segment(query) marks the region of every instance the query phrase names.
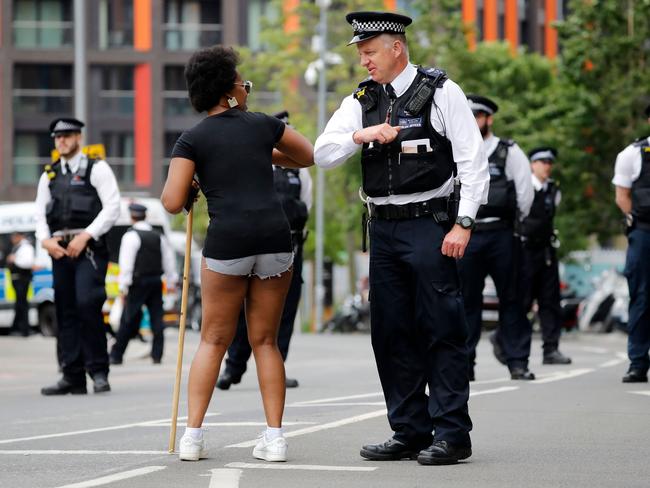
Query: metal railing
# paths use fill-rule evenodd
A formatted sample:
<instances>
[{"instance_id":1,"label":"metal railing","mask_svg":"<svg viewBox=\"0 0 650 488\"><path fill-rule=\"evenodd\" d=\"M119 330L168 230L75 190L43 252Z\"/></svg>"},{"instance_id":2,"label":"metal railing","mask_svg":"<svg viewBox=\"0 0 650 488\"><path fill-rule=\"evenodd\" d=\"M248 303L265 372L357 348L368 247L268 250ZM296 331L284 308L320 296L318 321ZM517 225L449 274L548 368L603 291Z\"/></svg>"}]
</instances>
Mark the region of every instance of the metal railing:
<instances>
[{"instance_id":1,"label":"metal railing","mask_svg":"<svg viewBox=\"0 0 650 488\"><path fill-rule=\"evenodd\" d=\"M163 25L164 43L166 49L171 50L191 50L220 43L222 36L222 28L221 24L183 23L168 23Z\"/></svg>"},{"instance_id":2,"label":"metal railing","mask_svg":"<svg viewBox=\"0 0 650 488\"><path fill-rule=\"evenodd\" d=\"M71 113L73 109L73 90L69 89L33 89L15 88L13 91L13 107L14 111L17 115L26 114L50 114Z\"/></svg>"},{"instance_id":3,"label":"metal railing","mask_svg":"<svg viewBox=\"0 0 650 488\"><path fill-rule=\"evenodd\" d=\"M13 29L13 42L15 47L20 48L56 48L73 46L73 21L49 21L27 20L14 20L12 25Z\"/></svg>"}]
</instances>

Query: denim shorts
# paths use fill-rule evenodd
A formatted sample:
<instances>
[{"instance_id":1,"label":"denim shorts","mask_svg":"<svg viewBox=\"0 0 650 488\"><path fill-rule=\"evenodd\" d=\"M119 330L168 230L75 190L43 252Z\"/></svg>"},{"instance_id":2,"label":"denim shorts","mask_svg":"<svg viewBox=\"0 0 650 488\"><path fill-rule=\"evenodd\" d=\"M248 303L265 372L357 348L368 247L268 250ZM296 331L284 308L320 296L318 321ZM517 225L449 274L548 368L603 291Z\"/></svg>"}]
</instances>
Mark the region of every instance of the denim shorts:
<instances>
[{"instance_id":1,"label":"denim shorts","mask_svg":"<svg viewBox=\"0 0 650 488\"><path fill-rule=\"evenodd\" d=\"M251 276L255 275L261 279L265 279L278 276L290 269L293 263L294 256L293 252L262 254L227 260L220 260L206 257L205 260L207 268L212 271L227 275L246 276Z\"/></svg>"}]
</instances>

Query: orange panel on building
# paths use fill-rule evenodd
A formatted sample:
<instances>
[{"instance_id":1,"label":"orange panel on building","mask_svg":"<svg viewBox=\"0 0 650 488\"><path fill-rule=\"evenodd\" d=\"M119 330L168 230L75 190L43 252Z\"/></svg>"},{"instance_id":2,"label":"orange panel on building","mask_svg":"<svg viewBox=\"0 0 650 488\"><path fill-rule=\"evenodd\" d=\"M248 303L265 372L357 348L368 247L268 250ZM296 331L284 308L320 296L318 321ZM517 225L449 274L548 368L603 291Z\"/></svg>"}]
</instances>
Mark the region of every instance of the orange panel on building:
<instances>
[{"instance_id":1,"label":"orange panel on building","mask_svg":"<svg viewBox=\"0 0 650 488\"><path fill-rule=\"evenodd\" d=\"M544 53L548 58L553 59L557 57L558 43L557 30L551 25L557 18L557 0L545 0L545 33L544 38L545 40Z\"/></svg>"},{"instance_id":2,"label":"orange panel on building","mask_svg":"<svg viewBox=\"0 0 650 488\"><path fill-rule=\"evenodd\" d=\"M152 121L151 117L152 107L152 72L150 64L140 64L135 67L134 74L134 87L135 91L134 110L134 133L135 155L135 182L137 186L150 186L152 182Z\"/></svg>"},{"instance_id":3,"label":"orange panel on building","mask_svg":"<svg viewBox=\"0 0 650 488\"><path fill-rule=\"evenodd\" d=\"M484 41L494 41L498 39L498 31L497 24L498 10L497 6L498 4L497 0L484 0Z\"/></svg>"},{"instance_id":4,"label":"orange panel on building","mask_svg":"<svg viewBox=\"0 0 650 488\"><path fill-rule=\"evenodd\" d=\"M512 54L515 54L518 46L518 9L517 0L505 0L505 37L510 45Z\"/></svg>"},{"instance_id":5,"label":"orange panel on building","mask_svg":"<svg viewBox=\"0 0 650 488\"><path fill-rule=\"evenodd\" d=\"M466 35L469 50L474 50L476 47L476 37L475 33L476 27L476 0L463 0L462 5L462 19L464 24L469 30Z\"/></svg>"},{"instance_id":6,"label":"orange panel on building","mask_svg":"<svg viewBox=\"0 0 650 488\"><path fill-rule=\"evenodd\" d=\"M299 26L300 19L298 14L296 11L300 3L300 0L284 0L283 5L283 10L286 17L284 27L285 32L289 33L298 30Z\"/></svg>"},{"instance_id":7,"label":"orange panel on building","mask_svg":"<svg viewBox=\"0 0 650 488\"><path fill-rule=\"evenodd\" d=\"M395 11L397 8L397 0L384 0L384 6L386 10L388 10Z\"/></svg>"},{"instance_id":8,"label":"orange panel on building","mask_svg":"<svg viewBox=\"0 0 650 488\"><path fill-rule=\"evenodd\" d=\"M152 45L152 5L151 0L135 0L134 5L134 49L138 51L147 51L151 49Z\"/></svg>"}]
</instances>

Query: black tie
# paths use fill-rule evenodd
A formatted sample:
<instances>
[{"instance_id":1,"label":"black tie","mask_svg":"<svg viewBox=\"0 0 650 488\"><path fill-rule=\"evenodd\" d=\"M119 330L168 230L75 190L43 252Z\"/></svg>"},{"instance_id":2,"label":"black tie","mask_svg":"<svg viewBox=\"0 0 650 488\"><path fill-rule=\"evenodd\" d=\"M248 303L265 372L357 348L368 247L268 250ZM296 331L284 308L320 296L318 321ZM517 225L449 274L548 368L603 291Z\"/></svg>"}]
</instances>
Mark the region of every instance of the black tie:
<instances>
[{"instance_id":1,"label":"black tie","mask_svg":"<svg viewBox=\"0 0 650 488\"><path fill-rule=\"evenodd\" d=\"M390 83L385 86L386 92L390 100L395 100L397 97L394 89Z\"/></svg>"},{"instance_id":2,"label":"black tie","mask_svg":"<svg viewBox=\"0 0 650 488\"><path fill-rule=\"evenodd\" d=\"M67 162L65 162L64 161L63 166L65 170L66 174L70 173L70 168Z\"/></svg>"}]
</instances>

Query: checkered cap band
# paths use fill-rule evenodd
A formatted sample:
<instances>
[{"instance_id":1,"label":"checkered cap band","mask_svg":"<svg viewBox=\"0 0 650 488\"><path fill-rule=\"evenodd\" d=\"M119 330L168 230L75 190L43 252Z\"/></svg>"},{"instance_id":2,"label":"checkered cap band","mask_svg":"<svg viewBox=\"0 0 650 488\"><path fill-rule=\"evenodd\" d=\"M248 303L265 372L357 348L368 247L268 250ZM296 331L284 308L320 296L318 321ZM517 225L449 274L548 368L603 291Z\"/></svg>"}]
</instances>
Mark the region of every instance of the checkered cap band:
<instances>
[{"instance_id":1,"label":"checkered cap band","mask_svg":"<svg viewBox=\"0 0 650 488\"><path fill-rule=\"evenodd\" d=\"M386 32L405 33L406 26L398 22L382 21L372 21L362 22L355 20L352 21L352 26L355 33L372 32Z\"/></svg>"},{"instance_id":2,"label":"checkered cap band","mask_svg":"<svg viewBox=\"0 0 650 488\"><path fill-rule=\"evenodd\" d=\"M469 100L470 109L474 112L482 111L490 115L494 114L494 110L486 105L476 102Z\"/></svg>"},{"instance_id":3,"label":"checkered cap band","mask_svg":"<svg viewBox=\"0 0 650 488\"><path fill-rule=\"evenodd\" d=\"M52 132L60 132L79 131L82 129L79 125L64 121L58 121L54 128Z\"/></svg>"}]
</instances>

